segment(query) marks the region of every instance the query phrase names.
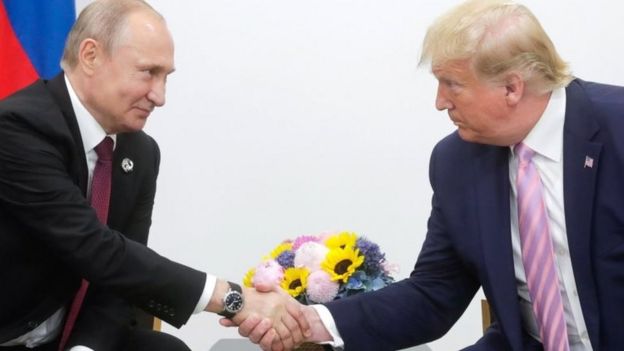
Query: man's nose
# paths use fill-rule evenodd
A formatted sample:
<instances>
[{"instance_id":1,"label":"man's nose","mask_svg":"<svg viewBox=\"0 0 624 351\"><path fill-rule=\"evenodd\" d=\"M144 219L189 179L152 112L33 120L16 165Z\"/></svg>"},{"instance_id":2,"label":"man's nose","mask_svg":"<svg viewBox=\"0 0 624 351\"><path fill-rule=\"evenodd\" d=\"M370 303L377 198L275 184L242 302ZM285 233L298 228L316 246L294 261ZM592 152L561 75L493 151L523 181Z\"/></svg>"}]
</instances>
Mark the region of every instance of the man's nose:
<instances>
[{"instance_id":1,"label":"man's nose","mask_svg":"<svg viewBox=\"0 0 624 351\"><path fill-rule=\"evenodd\" d=\"M446 96L442 90L443 90L439 85L437 92L435 103L436 109L441 111L445 110L450 109L452 108L452 104L448 98L446 98Z\"/></svg>"},{"instance_id":2,"label":"man's nose","mask_svg":"<svg viewBox=\"0 0 624 351\"><path fill-rule=\"evenodd\" d=\"M166 92L166 84L163 80L158 80L153 83L153 85L148 94L147 97L154 105L159 107L164 105L166 98L165 99Z\"/></svg>"}]
</instances>

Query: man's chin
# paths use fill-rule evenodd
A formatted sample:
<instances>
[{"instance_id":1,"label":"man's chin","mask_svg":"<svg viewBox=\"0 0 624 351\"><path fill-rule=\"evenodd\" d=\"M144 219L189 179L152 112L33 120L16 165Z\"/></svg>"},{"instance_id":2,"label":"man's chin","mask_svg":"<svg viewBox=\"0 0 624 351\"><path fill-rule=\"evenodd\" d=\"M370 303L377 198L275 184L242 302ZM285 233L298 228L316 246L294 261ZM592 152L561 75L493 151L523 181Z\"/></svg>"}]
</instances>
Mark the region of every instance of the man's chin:
<instances>
[{"instance_id":1,"label":"man's chin","mask_svg":"<svg viewBox=\"0 0 624 351\"><path fill-rule=\"evenodd\" d=\"M147 117L143 118L138 118L133 121L133 123L122 126L122 131L120 132L128 133L142 131L145 126L147 121Z\"/></svg>"},{"instance_id":2,"label":"man's chin","mask_svg":"<svg viewBox=\"0 0 624 351\"><path fill-rule=\"evenodd\" d=\"M462 128L458 128L457 131L461 139L467 142L476 142L476 137L474 134L467 130Z\"/></svg>"}]
</instances>

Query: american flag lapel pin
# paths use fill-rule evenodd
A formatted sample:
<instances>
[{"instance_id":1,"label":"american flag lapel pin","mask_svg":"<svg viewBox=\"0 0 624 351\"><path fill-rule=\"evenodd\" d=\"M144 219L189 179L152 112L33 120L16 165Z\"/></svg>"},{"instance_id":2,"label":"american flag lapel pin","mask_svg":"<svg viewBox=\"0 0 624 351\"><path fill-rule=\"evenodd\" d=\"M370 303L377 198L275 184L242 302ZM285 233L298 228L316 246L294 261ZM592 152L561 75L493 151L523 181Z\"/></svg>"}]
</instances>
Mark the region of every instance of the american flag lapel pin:
<instances>
[{"instance_id":1,"label":"american flag lapel pin","mask_svg":"<svg viewBox=\"0 0 624 351\"><path fill-rule=\"evenodd\" d=\"M586 155L584 163L584 168L593 168L594 160L594 159Z\"/></svg>"}]
</instances>

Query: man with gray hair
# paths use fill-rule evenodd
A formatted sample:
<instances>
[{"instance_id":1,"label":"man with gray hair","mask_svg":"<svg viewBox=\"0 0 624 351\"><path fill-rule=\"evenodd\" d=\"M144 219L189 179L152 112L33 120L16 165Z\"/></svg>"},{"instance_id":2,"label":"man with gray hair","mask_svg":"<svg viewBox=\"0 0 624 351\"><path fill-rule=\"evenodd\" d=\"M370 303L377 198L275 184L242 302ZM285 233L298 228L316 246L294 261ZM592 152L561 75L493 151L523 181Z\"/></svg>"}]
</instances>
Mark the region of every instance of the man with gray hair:
<instances>
[{"instance_id":1,"label":"man with gray hair","mask_svg":"<svg viewBox=\"0 0 624 351\"><path fill-rule=\"evenodd\" d=\"M133 328L132 304L177 327L184 325L192 314L207 311L220 314L238 324L247 319L265 322L287 347L299 343L307 326L299 305L284 292L274 291L260 293L168 260L146 247L151 218L160 158L158 144L142 130L153 108L164 105L166 79L174 70L173 41L162 16L142 0L97 0L86 7L70 32L62 62L64 73L48 81L39 81L0 102L0 267L0 350L72 350L116 351L121 350L189 350L183 342L164 334Z\"/></svg>"},{"instance_id":2,"label":"man with gray hair","mask_svg":"<svg viewBox=\"0 0 624 351\"><path fill-rule=\"evenodd\" d=\"M470 0L459 5L433 23L424 41L421 63L430 63L438 84L435 108L446 111L458 130L440 141L432 152L429 178L434 191L427 235L411 276L379 291L305 308L313 333L311 341L326 342L350 350L396 350L442 338L462 314L481 286L497 319L479 340L465 350L536 350L559 351L622 350L624 338L624 218L624 88L588 82L573 77L534 15L523 5L501 0ZM282 350L257 324L243 323L239 331L267 349Z\"/></svg>"}]
</instances>

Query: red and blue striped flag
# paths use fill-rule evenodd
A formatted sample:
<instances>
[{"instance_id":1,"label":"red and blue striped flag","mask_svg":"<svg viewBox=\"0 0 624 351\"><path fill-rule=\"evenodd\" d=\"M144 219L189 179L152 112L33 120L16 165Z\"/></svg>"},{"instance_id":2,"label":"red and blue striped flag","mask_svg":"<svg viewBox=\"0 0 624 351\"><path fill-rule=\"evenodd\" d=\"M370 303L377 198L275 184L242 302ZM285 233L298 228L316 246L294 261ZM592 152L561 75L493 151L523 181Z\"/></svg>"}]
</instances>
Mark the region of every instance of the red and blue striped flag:
<instances>
[{"instance_id":1,"label":"red and blue striped flag","mask_svg":"<svg viewBox=\"0 0 624 351\"><path fill-rule=\"evenodd\" d=\"M59 64L67 34L75 20L75 5L74 0L0 0L0 99L28 85L38 78L48 79L59 73L61 69Z\"/></svg>"}]
</instances>

